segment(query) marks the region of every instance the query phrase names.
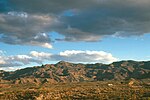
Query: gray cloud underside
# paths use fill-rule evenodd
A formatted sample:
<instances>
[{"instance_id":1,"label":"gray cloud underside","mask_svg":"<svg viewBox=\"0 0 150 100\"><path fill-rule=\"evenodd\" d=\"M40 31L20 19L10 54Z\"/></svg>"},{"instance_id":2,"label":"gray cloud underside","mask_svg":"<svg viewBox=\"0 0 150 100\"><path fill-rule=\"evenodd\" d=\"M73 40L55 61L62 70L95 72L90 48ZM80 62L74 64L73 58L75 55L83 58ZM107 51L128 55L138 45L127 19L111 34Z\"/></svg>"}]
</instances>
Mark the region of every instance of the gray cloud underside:
<instances>
[{"instance_id":1,"label":"gray cloud underside","mask_svg":"<svg viewBox=\"0 0 150 100\"><path fill-rule=\"evenodd\" d=\"M37 59L34 58L29 56L30 55L20 55L8 56L2 55L4 56L0 56L0 67L9 67L20 66L29 64L34 63L40 64L43 62L41 60Z\"/></svg>"},{"instance_id":2,"label":"gray cloud underside","mask_svg":"<svg viewBox=\"0 0 150 100\"><path fill-rule=\"evenodd\" d=\"M29 54L25 55L16 55L10 56L0 55L0 68L7 67L13 67L22 66L34 63L41 64L45 61L58 61L62 60L72 62L97 62L106 63L110 63L117 60L117 58L113 57L112 54L102 51L85 51L69 50L71 51L67 50L63 52L61 52L58 54L54 54L43 52L31 51Z\"/></svg>"},{"instance_id":3,"label":"gray cloud underside","mask_svg":"<svg viewBox=\"0 0 150 100\"><path fill-rule=\"evenodd\" d=\"M0 14L0 37L1 35L0 41L3 42L10 44L18 44L33 45L37 45L41 46L45 43L50 43L51 41L51 40L48 34L44 33L50 30L51 30L51 26L54 22L55 24L55 18L53 16L43 15L27 15L29 14L21 15L24 13L10 12L7 14ZM17 14L19 15L16 15Z\"/></svg>"},{"instance_id":4,"label":"gray cloud underside","mask_svg":"<svg viewBox=\"0 0 150 100\"><path fill-rule=\"evenodd\" d=\"M55 31L64 36L64 38L60 39L56 39L56 41L96 41L101 40L102 37L115 35L116 36L122 37L137 36L145 34L150 32L150 0L122 0L124 1L116 0L73 0L75 1L69 0L29 0L31 1L23 0L12 0L5 3L0 3L1 7L0 8L1 13L0 16L0 34L1 36L0 41L5 43L12 44L38 45L38 43L43 43L42 46L45 43L51 43L51 37L47 35L46 37L40 34L41 32L46 33L53 31ZM13 11L18 12L26 12L29 16L25 18L21 16L13 16L6 13ZM64 15L64 12L70 10L73 15ZM38 36L40 38L34 38Z\"/></svg>"}]
</instances>

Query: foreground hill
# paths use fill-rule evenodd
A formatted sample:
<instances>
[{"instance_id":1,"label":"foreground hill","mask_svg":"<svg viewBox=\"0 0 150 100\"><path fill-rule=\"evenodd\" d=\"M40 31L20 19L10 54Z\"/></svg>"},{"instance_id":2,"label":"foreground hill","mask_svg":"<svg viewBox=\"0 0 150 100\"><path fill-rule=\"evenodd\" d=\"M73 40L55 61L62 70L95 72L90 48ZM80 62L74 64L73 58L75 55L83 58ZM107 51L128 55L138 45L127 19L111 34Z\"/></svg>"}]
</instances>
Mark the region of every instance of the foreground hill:
<instances>
[{"instance_id":1,"label":"foreground hill","mask_svg":"<svg viewBox=\"0 0 150 100\"><path fill-rule=\"evenodd\" d=\"M13 72L0 71L0 82L9 82L17 84L32 83L40 84L43 83L56 83L61 82L65 83L72 82L98 81L109 80L128 80L132 78L137 79L145 79L150 78L150 61L144 62L145 61L140 62L134 61L123 61L115 62L111 64L103 64L99 63L93 64L75 64L67 62L61 61L56 64L48 64L40 66L33 67L17 70Z\"/></svg>"}]
</instances>

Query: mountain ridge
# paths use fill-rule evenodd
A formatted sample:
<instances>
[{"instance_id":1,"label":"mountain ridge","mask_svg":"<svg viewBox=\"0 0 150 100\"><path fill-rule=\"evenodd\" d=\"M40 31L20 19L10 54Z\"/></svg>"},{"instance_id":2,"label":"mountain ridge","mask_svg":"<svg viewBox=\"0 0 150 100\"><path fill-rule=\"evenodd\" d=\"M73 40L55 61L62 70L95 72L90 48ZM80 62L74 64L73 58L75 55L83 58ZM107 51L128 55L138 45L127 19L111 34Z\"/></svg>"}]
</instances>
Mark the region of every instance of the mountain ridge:
<instances>
[{"instance_id":1,"label":"mountain ridge","mask_svg":"<svg viewBox=\"0 0 150 100\"><path fill-rule=\"evenodd\" d=\"M8 81L16 84L33 83L37 84L44 83L57 83L61 82L65 83L70 82L76 82L91 81L95 81L114 80L127 80L132 78L139 79L143 79L150 78L150 61L137 61L130 60L126 60L122 61L114 62L110 64L94 63L96 64L86 64L78 63L78 64L62 61L59 62L55 64L46 64L41 66L37 66L25 68L10 72L0 70L0 80L3 81Z\"/></svg>"}]
</instances>

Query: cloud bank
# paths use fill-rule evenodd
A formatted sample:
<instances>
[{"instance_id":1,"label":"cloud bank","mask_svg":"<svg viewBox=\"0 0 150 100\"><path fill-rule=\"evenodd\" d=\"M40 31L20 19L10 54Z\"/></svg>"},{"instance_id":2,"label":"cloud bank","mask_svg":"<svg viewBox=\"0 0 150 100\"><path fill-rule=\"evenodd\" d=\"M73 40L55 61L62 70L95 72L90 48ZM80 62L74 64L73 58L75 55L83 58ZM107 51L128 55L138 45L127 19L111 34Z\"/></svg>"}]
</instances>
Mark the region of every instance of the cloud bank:
<instances>
[{"instance_id":1,"label":"cloud bank","mask_svg":"<svg viewBox=\"0 0 150 100\"><path fill-rule=\"evenodd\" d=\"M62 61L60 60L66 61L79 63L80 62L89 63L93 62L104 63L110 63L118 60L116 59L118 58L113 57L112 54L102 51L85 51L71 50L68 50L61 52L58 54L54 54L43 52L31 51L29 54L25 55L16 55L10 56L0 55L0 66L1 68L6 67L13 67L22 66L34 63L41 64L45 61Z\"/></svg>"},{"instance_id":2,"label":"cloud bank","mask_svg":"<svg viewBox=\"0 0 150 100\"><path fill-rule=\"evenodd\" d=\"M114 35L120 37L139 36L150 32L150 10L149 12L150 6L150 0L122 0L124 1L118 0L73 0L75 1L67 0L29 0L31 1L25 0L1 0L0 3L0 42L15 45L31 45L40 46L48 48L52 48L52 40L49 34L50 32L54 31L64 36L64 38L55 39L55 41L71 41L75 42L82 41L98 41L107 36L112 36Z\"/></svg>"}]
</instances>

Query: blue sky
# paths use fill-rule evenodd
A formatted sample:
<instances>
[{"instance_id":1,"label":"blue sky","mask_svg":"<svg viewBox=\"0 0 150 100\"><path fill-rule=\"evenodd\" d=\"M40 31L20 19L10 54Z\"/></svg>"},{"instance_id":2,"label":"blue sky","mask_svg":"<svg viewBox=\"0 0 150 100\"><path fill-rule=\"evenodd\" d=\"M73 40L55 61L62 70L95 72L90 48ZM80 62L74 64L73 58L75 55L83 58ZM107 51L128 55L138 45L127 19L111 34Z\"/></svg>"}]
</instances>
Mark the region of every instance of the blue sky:
<instances>
[{"instance_id":1,"label":"blue sky","mask_svg":"<svg viewBox=\"0 0 150 100\"><path fill-rule=\"evenodd\" d=\"M150 5L150 0L125 0L127 1L114 0L108 1L110 0L86 0L88 1L80 0L73 1L65 0L47 0L43 1L39 0L22 1L16 0L1 0L0 3L0 70L13 70L24 67L31 66L39 65L49 63L55 63L61 60L77 63L81 62L84 63L111 63L115 61L126 60L134 60L141 61L150 59L150 45L149 47L150 41L150 11L149 13Z\"/></svg>"},{"instance_id":2,"label":"blue sky","mask_svg":"<svg viewBox=\"0 0 150 100\"><path fill-rule=\"evenodd\" d=\"M150 45L149 47L150 41L149 42L150 37L150 34L139 37L122 38L112 37L108 37L102 40L103 41L95 42L59 42L53 43L53 49L42 48L37 46L25 46L15 45L17 46L1 43L0 42L1 48L1 50L6 51L6 55L12 55L23 54L27 54L31 51L48 52L57 54L58 53L62 51L69 50L85 50L100 51L104 51L112 53L114 55L121 60L124 59L145 60L149 60L150 58L148 55L150 55L149 49L150 51Z\"/></svg>"}]
</instances>

